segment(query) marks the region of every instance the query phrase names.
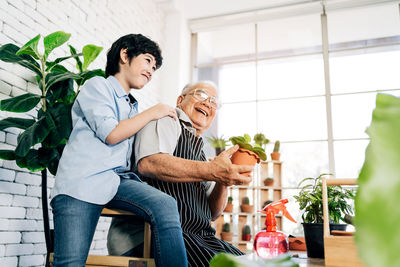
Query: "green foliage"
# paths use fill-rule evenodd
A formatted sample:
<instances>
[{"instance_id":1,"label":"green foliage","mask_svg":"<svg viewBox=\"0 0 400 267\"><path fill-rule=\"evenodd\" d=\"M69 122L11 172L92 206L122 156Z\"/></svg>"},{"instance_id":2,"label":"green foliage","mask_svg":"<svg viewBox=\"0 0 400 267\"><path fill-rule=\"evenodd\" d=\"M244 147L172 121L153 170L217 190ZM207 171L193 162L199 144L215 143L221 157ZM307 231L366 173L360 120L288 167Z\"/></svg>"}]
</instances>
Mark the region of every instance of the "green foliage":
<instances>
[{"instance_id":1,"label":"green foliage","mask_svg":"<svg viewBox=\"0 0 400 267\"><path fill-rule=\"evenodd\" d=\"M244 136L239 136L231 137L230 140L234 146L235 145L238 144L240 148L246 149L251 151L255 153L259 156L261 160L266 160L266 156L265 151L262 147L256 146L253 147L250 143L251 142L251 138L248 134L244 134Z\"/></svg>"},{"instance_id":2,"label":"green foliage","mask_svg":"<svg viewBox=\"0 0 400 267\"><path fill-rule=\"evenodd\" d=\"M400 169L400 98L389 95L382 94L378 94L376 98L376 107L372 115L372 121L370 126L367 130L370 140L369 144L366 150L365 160L358 179L359 186L355 201L355 207L356 215L355 220L356 234L355 238L359 254L366 266L400 266L400 258L398 253L400 245L400 229L399 225L400 217L400 211L399 207L400 199L400 181L399 177Z\"/></svg>"},{"instance_id":3,"label":"green foliage","mask_svg":"<svg viewBox=\"0 0 400 267\"><path fill-rule=\"evenodd\" d=\"M278 140L276 141L275 141L274 145L273 152L278 153L279 153L280 147L280 141Z\"/></svg>"},{"instance_id":4,"label":"green foliage","mask_svg":"<svg viewBox=\"0 0 400 267\"><path fill-rule=\"evenodd\" d=\"M11 128L17 128L23 130L17 138L17 147L13 150L0 150L0 158L7 160L16 160L17 165L22 168L26 168L32 171L38 171L48 168L51 173L55 174L58 166L58 162L72 129L71 109L80 86L88 79L96 75L105 76L103 71L99 69L87 71L87 67L98 55L102 48L92 45L85 46L84 54L76 52L76 49L70 46L71 55L57 58L53 61L47 60L52 51L66 43L72 35L59 31L45 36L43 42L44 51L43 56L38 50L40 35L36 36L20 48L13 44L6 44L0 47L0 59L6 62L18 64L34 72L36 76L36 80L41 91L41 95L30 93L0 101L0 110L18 113L24 113L36 109L38 114L33 119L26 119L9 117L0 121L0 130ZM59 63L72 58L80 62L79 56L84 56L84 67L78 67L78 73L71 72ZM77 93L74 87L74 80L77 85Z\"/></svg>"},{"instance_id":5,"label":"green foliage","mask_svg":"<svg viewBox=\"0 0 400 267\"><path fill-rule=\"evenodd\" d=\"M223 230L221 231L226 232L230 232L230 224L228 223L224 223L223 228Z\"/></svg>"},{"instance_id":6,"label":"green foliage","mask_svg":"<svg viewBox=\"0 0 400 267\"><path fill-rule=\"evenodd\" d=\"M304 185L299 193L299 195L294 197L299 204L300 209L304 211L302 218L304 223L322 223L323 221L322 187L322 177L331 174L322 174L315 178L306 178L301 181L298 186L299 187L306 182L311 182ZM352 208L346 201L349 200L354 199L354 192L350 189L345 189L340 186L327 186L328 196L328 204L330 221L334 223L338 223L342 220L343 222L344 213L348 214L352 213Z\"/></svg>"},{"instance_id":7,"label":"green foliage","mask_svg":"<svg viewBox=\"0 0 400 267\"><path fill-rule=\"evenodd\" d=\"M229 141L229 140L224 139L224 137L223 136L219 137L215 136L210 136L212 137L206 137L207 139L210 143L212 147L217 148L224 148L228 145Z\"/></svg>"},{"instance_id":8,"label":"green foliage","mask_svg":"<svg viewBox=\"0 0 400 267\"><path fill-rule=\"evenodd\" d=\"M242 230L242 234L251 234L251 229L249 225L245 225Z\"/></svg>"},{"instance_id":9,"label":"green foliage","mask_svg":"<svg viewBox=\"0 0 400 267\"><path fill-rule=\"evenodd\" d=\"M233 200L232 196L229 196L228 199L228 203L232 203L233 201Z\"/></svg>"},{"instance_id":10,"label":"green foliage","mask_svg":"<svg viewBox=\"0 0 400 267\"><path fill-rule=\"evenodd\" d=\"M269 143L270 141L270 140L266 138L264 134L260 133L256 134L255 134L253 139L255 143L255 147L256 146L262 147L265 151L265 145Z\"/></svg>"},{"instance_id":11,"label":"green foliage","mask_svg":"<svg viewBox=\"0 0 400 267\"><path fill-rule=\"evenodd\" d=\"M249 205L250 203L250 201L248 197L246 195L244 198L243 196L242 203L242 204L246 204Z\"/></svg>"},{"instance_id":12,"label":"green foliage","mask_svg":"<svg viewBox=\"0 0 400 267\"><path fill-rule=\"evenodd\" d=\"M238 257L231 254L225 253L219 253L213 257L210 261L210 267L299 267L299 265L293 261L290 255L286 254L282 254L276 257L266 260L265 260L260 257L255 258L253 257Z\"/></svg>"}]
</instances>

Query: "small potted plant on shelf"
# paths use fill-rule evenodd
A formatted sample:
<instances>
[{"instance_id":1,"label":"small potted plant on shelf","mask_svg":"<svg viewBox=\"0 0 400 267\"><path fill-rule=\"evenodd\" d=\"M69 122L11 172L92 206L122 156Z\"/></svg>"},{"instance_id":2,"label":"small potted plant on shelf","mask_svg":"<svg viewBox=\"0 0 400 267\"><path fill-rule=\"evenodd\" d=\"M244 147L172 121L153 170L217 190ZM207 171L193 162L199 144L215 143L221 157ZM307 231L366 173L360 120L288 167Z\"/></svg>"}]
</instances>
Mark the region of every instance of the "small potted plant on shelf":
<instances>
[{"instance_id":1,"label":"small potted plant on shelf","mask_svg":"<svg viewBox=\"0 0 400 267\"><path fill-rule=\"evenodd\" d=\"M232 196L229 196L227 202L226 206L225 207L224 212L232 212L233 208L233 203L232 205L233 200Z\"/></svg>"},{"instance_id":2,"label":"small potted plant on shelf","mask_svg":"<svg viewBox=\"0 0 400 267\"><path fill-rule=\"evenodd\" d=\"M242 199L242 203L240 207L242 212L248 213L252 213L253 211L254 206L252 205L250 205L250 201L248 197L247 196Z\"/></svg>"},{"instance_id":3,"label":"small potted plant on shelf","mask_svg":"<svg viewBox=\"0 0 400 267\"><path fill-rule=\"evenodd\" d=\"M253 140L254 140L255 146L262 147L265 151L265 147L270 141L270 140L266 138L264 134L260 133L256 134L255 133Z\"/></svg>"},{"instance_id":4,"label":"small potted plant on shelf","mask_svg":"<svg viewBox=\"0 0 400 267\"><path fill-rule=\"evenodd\" d=\"M221 236L222 240L230 242L232 241L233 234L230 230L230 224L228 223L224 223L222 233L221 231Z\"/></svg>"},{"instance_id":5,"label":"small potted plant on shelf","mask_svg":"<svg viewBox=\"0 0 400 267\"><path fill-rule=\"evenodd\" d=\"M251 230L249 225L245 225L242 230L242 240L245 241L250 241L251 239Z\"/></svg>"},{"instance_id":6,"label":"small potted plant on shelf","mask_svg":"<svg viewBox=\"0 0 400 267\"><path fill-rule=\"evenodd\" d=\"M216 156L218 156L221 152L225 150L225 149L228 144L229 140L224 139L223 135L220 137L215 136L207 137L207 139L211 145L215 150Z\"/></svg>"},{"instance_id":7,"label":"small potted plant on shelf","mask_svg":"<svg viewBox=\"0 0 400 267\"><path fill-rule=\"evenodd\" d=\"M263 184L264 182L264 186L273 186L274 182L274 178L272 177L266 177L268 178L264 179Z\"/></svg>"},{"instance_id":8,"label":"small potted plant on shelf","mask_svg":"<svg viewBox=\"0 0 400 267\"><path fill-rule=\"evenodd\" d=\"M279 149L280 151L280 142L278 139L276 142L275 140L273 151L271 154L271 159L274 160L279 161L280 159L280 154Z\"/></svg>"},{"instance_id":9,"label":"small potted plant on shelf","mask_svg":"<svg viewBox=\"0 0 400 267\"><path fill-rule=\"evenodd\" d=\"M240 148L232 156L231 160L233 164L244 165L254 165L262 160L266 160L266 156L265 151L262 147L256 146L253 147L250 143L251 142L251 138L248 134L244 134L244 136L239 136L231 137L230 140L234 146L235 145L238 144ZM244 173L242 174L245 175L250 176L252 172Z\"/></svg>"},{"instance_id":10,"label":"small potted plant on shelf","mask_svg":"<svg viewBox=\"0 0 400 267\"><path fill-rule=\"evenodd\" d=\"M308 257L324 258L323 229L323 215L322 192L322 177L330 174L322 174L315 178L305 178L298 185L301 189L298 196L293 196L299 204L300 209L305 211L302 215L304 232ZM330 230L346 230L346 224L338 224L342 221L344 221L344 214L352 214L352 208L348 202L350 200L354 199L354 191L350 189L345 189L340 186L328 186L328 203L330 222ZM302 185L306 182L310 182L309 183Z\"/></svg>"}]
</instances>

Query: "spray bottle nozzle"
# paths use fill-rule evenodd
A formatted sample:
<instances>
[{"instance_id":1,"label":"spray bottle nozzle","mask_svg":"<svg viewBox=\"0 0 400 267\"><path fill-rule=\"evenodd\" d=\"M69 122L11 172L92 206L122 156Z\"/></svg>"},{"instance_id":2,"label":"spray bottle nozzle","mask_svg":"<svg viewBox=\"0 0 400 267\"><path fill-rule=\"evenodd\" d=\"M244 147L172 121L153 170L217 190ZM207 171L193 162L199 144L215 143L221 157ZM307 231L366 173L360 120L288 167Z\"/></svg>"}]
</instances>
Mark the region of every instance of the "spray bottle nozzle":
<instances>
[{"instance_id":1,"label":"spray bottle nozzle","mask_svg":"<svg viewBox=\"0 0 400 267\"><path fill-rule=\"evenodd\" d=\"M284 216L293 222L296 223L296 222L288 212L285 205L286 204L288 203L288 199L282 199L271 203L267 205L260 211L258 211L264 213L267 215L266 220L267 231L276 231L276 222L275 215L281 212L282 210L282 215Z\"/></svg>"}]
</instances>

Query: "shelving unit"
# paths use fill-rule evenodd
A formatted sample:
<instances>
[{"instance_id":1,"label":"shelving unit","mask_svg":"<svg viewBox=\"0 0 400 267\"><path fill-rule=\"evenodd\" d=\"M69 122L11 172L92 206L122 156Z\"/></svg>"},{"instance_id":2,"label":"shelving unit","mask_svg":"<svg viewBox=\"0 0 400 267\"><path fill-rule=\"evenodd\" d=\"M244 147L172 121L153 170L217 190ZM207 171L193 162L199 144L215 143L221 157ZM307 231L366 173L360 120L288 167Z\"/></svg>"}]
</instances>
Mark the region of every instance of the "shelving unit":
<instances>
[{"instance_id":1,"label":"shelving unit","mask_svg":"<svg viewBox=\"0 0 400 267\"><path fill-rule=\"evenodd\" d=\"M256 212L263 208L263 204L268 200L275 201L282 198L282 177L281 173L282 161L264 161L257 165L253 173L253 179L250 184L242 186L233 186L229 188L229 195L233 197L233 212L228 213L224 212L222 216L213 223L216 230L216 237L221 238L222 227L225 222L229 222L231 225L231 230L234 234L232 244L244 252L248 253L253 251L253 243L255 234L265 228L265 223L266 215L260 212ZM250 200L250 205L254 206L253 213L245 213L241 212L240 207L242 200L244 196L248 196ZM251 241L242 241L242 229L247 223L251 227ZM274 177L274 182L272 186L264 186L263 182L266 177ZM282 220L281 216L277 216L277 225L278 229L282 229Z\"/></svg>"}]
</instances>

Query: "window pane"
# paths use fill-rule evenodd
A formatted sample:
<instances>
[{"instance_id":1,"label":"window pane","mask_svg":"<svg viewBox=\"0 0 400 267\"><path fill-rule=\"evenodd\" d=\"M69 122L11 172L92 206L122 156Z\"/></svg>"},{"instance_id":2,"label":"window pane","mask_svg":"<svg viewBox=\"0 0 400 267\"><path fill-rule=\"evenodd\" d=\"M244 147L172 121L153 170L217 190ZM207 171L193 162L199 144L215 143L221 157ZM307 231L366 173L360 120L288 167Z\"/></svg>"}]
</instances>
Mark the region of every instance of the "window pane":
<instances>
[{"instance_id":1,"label":"window pane","mask_svg":"<svg viewBox=\"0 0 400 267\"><path fill-rule=\"evenodd\" d=\"M266 60L258 62L258 98L261 99L280 98L289 97L304 96L321 95L325 94L324 73L323 59L321 55L314 56L296 57L295 58L275 60Z\"/></svg>"},{"instance_id":2,"label":"window pane","mask_svg":"<svg viewBox=\"0 0 400 267\"><path fill-rule=\"evenodd\" d=\"M281 159L283 162L282 166L283 170L282 179L282 187L296 187L301 180L307 177L316 177L323 173L329 173L328 146L326 141L320 141L318 142L311 142L289 143L281 143Z\"/></svg>"},{"instance_id":3,"label":"window pane","mask_svg":"<svg viewBox=\"0 0 400 267\"><path fill-rule=\"evenodd\" d=\"M272 140L290 141L301 140L327 140L325 97L313 97L311 98L282 100L264 101L259 101L258 121L258 129L267 136L266 137Z\"/></svg>"},{"instance_id":4,"label":"window pane","mask_svg":"<svg viewBox=\"0 0 400 267\"><path fill-rule=\"evenodd\" d=\"M213 31L198 33L197 61L197 65L204 64L208 64L220 62L228 62L234 59L254 59L255 49L255 28L254 24L244 24L242 25L237 25Z\"/></svg>"},{"instance_id":5,"label":"window pane","mask_svg":"<svg viewBox=\"0 0 400 267\"><path fill-rule=\"evenodd\" d=\"M255 61L250 63L246 63L232 64L221 66L219 72L219 96L222 103L240 101L248 101L256 99L256 72Z\"/></svg>"},{"instance_id":6,"label":"window pane","mask_svg":"<svg viewBox=\"0 0 400 267\"><path fill-rule=\"evenodd\" d=\"M249 103L231 104L224 104L219 111L218 118L218 135L224 135L226 139L233 136L242 135L246 133L253 137L256 132L256 106L254 102Z\"/></svg>"},{"instance_id":7,"label":"window pane","mask_svg":"<svg viewBox=\"0 0 400 267\"><path fill-rule=\"evenodd\" d=\"M334 141L335 160L336 178L357 178L361 169L365 156L365 150L369 142L368 140L354 140L350 141Z\"/></svg>"},{"instance_id":8,"label":"window pane","mask_svg":"<svg viewBox=\"0 0 400 267\"><path fill-rule=\"evenodd\" d=\"M297 52L310 52L321 51L321 31L320 14L311 14L313 15L298 16L280 19L269 20L258 23L257 33L258 31L258 46L259 58L281 55L293 54Z\"/></svg>"},{"instance_id":9,"label":"window pane","mask_svg":"<svg viewBox=\"0 0 400 267\"><path fill-rule=\"evenodd\" d=\"M330 53L330 65L331 93L335 93L358 92L376 90L381 90L396 89L400 88L400 75L398 75L398 71L400 68L400 46L384 47L385 51L379 51L380 49L369 49L359 50L343 53Z\"/></svg>"},{"instance_id":10,"label":"window pane","mask_svg":"<svg viewBox=\"0 0 400 267\"><path fill-rule=\"evenodd\" d=\"M372 39L398 35L400 34L399 8L397 3L389 3L391 4L368 6L369 7L354 8L343 10L333 10L327 12L328 24L328 30L329 42L332 44L343 42Z\"/></svg>"},{"instance_id":11,"label":"window pane","mask_svg":"<svg viewBox=\"0 0 400 267\"><path fill-rule=\"evenodd\" d=\"M361 94L336 96L332 96L332 106L333 138L338 139L364 138L368 137L365 131L370 124L372 116L372 112L375 106L376 93L365 93Z\"/></svg>"}]
</instances>

